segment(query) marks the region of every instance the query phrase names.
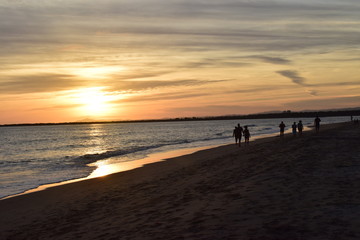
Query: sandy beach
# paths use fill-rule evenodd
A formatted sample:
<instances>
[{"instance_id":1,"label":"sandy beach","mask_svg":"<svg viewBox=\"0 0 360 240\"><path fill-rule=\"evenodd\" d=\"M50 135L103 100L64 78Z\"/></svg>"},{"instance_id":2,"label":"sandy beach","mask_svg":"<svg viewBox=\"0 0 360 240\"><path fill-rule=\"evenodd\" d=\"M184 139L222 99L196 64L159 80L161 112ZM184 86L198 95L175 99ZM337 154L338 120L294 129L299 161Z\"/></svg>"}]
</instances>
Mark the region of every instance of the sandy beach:
<instances>
[{"instance_id":1,"label":"sandy beach","mask_svg":"<svg viewBox=\"0 0 360 240\"><path fill-rule=\"evenodd\" d=\"M360 128L350 123L322 126L319 134L309 131L304 133L302 137L289 135L282 139L275 137L260 139L240 148L233 144L205 150L160 162L149 164L144 167L103 177L68 184L0 201L0 239L129 239L133 240L158 239L234 239L289 240L304 239L308 240L349 239L360 239Z\"/></svg>"}]
</instances>

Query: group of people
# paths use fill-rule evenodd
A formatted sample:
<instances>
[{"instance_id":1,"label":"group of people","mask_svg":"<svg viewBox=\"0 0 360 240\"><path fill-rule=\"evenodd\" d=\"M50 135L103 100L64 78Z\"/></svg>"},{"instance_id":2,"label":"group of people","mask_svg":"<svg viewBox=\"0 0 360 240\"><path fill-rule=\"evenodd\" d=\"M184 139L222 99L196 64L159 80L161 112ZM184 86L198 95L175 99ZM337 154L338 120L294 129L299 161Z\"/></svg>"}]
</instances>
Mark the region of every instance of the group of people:
<instances>
[{"instance_id":1,"label":"group of people","mask_svg":"<svg viewBox=\"0 0 360 240\"><path fill-rule=\"evenodd\" d=\"M296 135L298 131L299 135L302 135L303 127L303 125L301 119L298 123L294 122L292 125L292 131L293 135ZM280 130L280 137L283 137L284 135L286 125L285 125L283 121L282 121L279 126Z\"/></svg>"},{"instance_id":2,"label":"group of people","mask_svg":"<svg viewBox=\"0 0 360 240\"><path fill-rule=\"evenodd\" d=\"M303 125L301 119L298 123L294 122L292 125L292 132L294 136L296 136L298 131L299 135L302 135L303 127ZM321 119L317 116L314 121L314 124L316 133L318 133L320 129L320 125ZM282 121L279 126L280 130L280 137L284 136L285 127L286 127L283 121Z\"/></svg>"},{"instance_id":3,"label":"group of people","mask_svg":"<svg viewBox=\"0 0 360 240\"><path fill-rule=\"evenodd\" d=\"M240 148L241 144L241 139L243 135L245 139L245 145L247 145L249 144L250 134L249 130L247 126L244 126L244 128L241 127L239 123L235 128L233 132L233 137L235 137L235 143L239 145Z\"/></svg>"},{"instance_id":4,"label":"group of people","mask_svg":"<svg viewBox=\"0 0 360 240\"><path fill-rule=\"evenodd\" d=\"M353 124L355 125L359 125L359 119L353 119L353 116L351 116L351 122L355 123Z\"/></svg>"},{"instance_id":5,"label":"group of people","mask_svg":"<svg viewBox=\"0 0 360 240\"><path fill-rule=\"evenodd\" d=\"M233 131L233 137L235 137L235 143L239 145L239 148L241 145L241 141L243 135L245 139L245 145L249 145L250 133L248 127L246 126L243 128L238 124ZM298 123L294 122L292 125L292 132L294 136L296 136L298 132L301 137L304 128L303 124L301 120L300 119ZM314 124L316 133L318 133L320 129L320 124L321 120L317 115L314 121L314 122ZM285 128L286 126L283 121L282 121L279 126L280 130L280 137L284 137Z\"/></svg>"}]
</instances>

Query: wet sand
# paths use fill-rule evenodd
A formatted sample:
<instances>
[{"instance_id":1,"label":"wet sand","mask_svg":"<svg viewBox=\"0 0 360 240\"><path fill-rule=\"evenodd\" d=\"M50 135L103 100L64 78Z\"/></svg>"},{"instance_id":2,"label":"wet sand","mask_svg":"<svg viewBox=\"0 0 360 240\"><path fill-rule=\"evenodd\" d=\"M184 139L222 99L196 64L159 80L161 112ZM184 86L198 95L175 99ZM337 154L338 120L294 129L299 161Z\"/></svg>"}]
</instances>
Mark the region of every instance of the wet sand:
<instances>
[{"instance_id":1,"label":"wet sand","mask_svg":"<svg viewBox=\"0 0 360 240\"><path fill-rule=\"evenodd\" d=\"M283 140L277 137L256 140L248 146L239 148L233 144L218 147L147 165L144 167L103 177L68 184L0 201L0 239L166 239L260 239L264 240L299 239L360 239L360 128L349 123L322 126L320 133L306 132L299 138L287 134Z\"/></svg>"}]
</instances>

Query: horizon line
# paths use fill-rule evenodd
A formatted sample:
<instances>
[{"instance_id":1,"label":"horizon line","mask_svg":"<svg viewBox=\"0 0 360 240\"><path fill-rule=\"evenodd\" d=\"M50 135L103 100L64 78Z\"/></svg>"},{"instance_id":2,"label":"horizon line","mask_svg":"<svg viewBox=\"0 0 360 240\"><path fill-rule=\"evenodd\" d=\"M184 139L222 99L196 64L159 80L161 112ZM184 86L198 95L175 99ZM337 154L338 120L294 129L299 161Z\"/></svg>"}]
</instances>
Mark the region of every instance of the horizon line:
<instances>
[{"instance_id":1,"label":"horizon line","mask_svg":"<svg viewBox=\"0 0 360 240\"><path fill-rule=\"evenodd\" d=\"M190 121L213 120L228 120L239 119L274 118L279 118L277 117L290 118L295 116L293 115L301 115L305 117L309 117L314 115L319 115L323 117L338 116L345 116L360 115L360 107L356 107L354 108L339 109L327 110L313 110L293 111L289 110L281 111L274 111L241 115L242 114L233 114L213 116L194 117L180 117L172 118L150 119L126 120L103 120L81 121L62 122L44 123L22 123L4 124L0 124L0 127L23 126L32 126L55 125L65 125L88 124L99 124L122 123L149 122L160 122L183 121ZM356 114L349 114L354 113Z\"/></svg>"}]
</instances>

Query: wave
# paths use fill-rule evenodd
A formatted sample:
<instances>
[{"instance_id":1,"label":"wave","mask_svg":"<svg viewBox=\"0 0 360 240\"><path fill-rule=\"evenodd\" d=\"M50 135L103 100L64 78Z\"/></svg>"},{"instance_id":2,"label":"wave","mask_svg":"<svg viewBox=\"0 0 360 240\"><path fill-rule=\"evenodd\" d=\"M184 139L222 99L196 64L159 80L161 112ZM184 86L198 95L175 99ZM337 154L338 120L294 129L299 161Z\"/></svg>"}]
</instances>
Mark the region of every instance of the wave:
<instances>
[{"instance_id":1,"label":"wave","mask_svg":"<svg viewBox=\"0 0 360 240\"><path fill-rule=\"evenodd\" d=\"M159 148L167 146L174 146L184 144L188 144L196 142L197 142L226 139L230 137L224 136L216 134L220 137L207 138L199 139L193 141L187 140L187 139L169 143L169 142L166 143L156 144L148 146L139 146L131 148L125 149L111 150L99 153L86 154L78 157L73 158L73 162L74 161L80 164L87 164L95 162L99 160L101 160L113 157L123 156L128 154L137 153L145 151Z\"/></svg>"},{"instance_id":2,"label":"wave","mask_svg":"<svg viewBox=\"0 0 360 240\"><path fill-rule=\"evenodd\" d=\"M175 145L183 143L189 143L188 139L174 144L160 144L148 146L141 146L128 149L106 151L101 153L87 154L74 158L73 160L82 164L87 164L100 160L113 157L122 156L128 154L140 152L153 149L159 148L164 146Z\"/></svg>"}]
</instances>

